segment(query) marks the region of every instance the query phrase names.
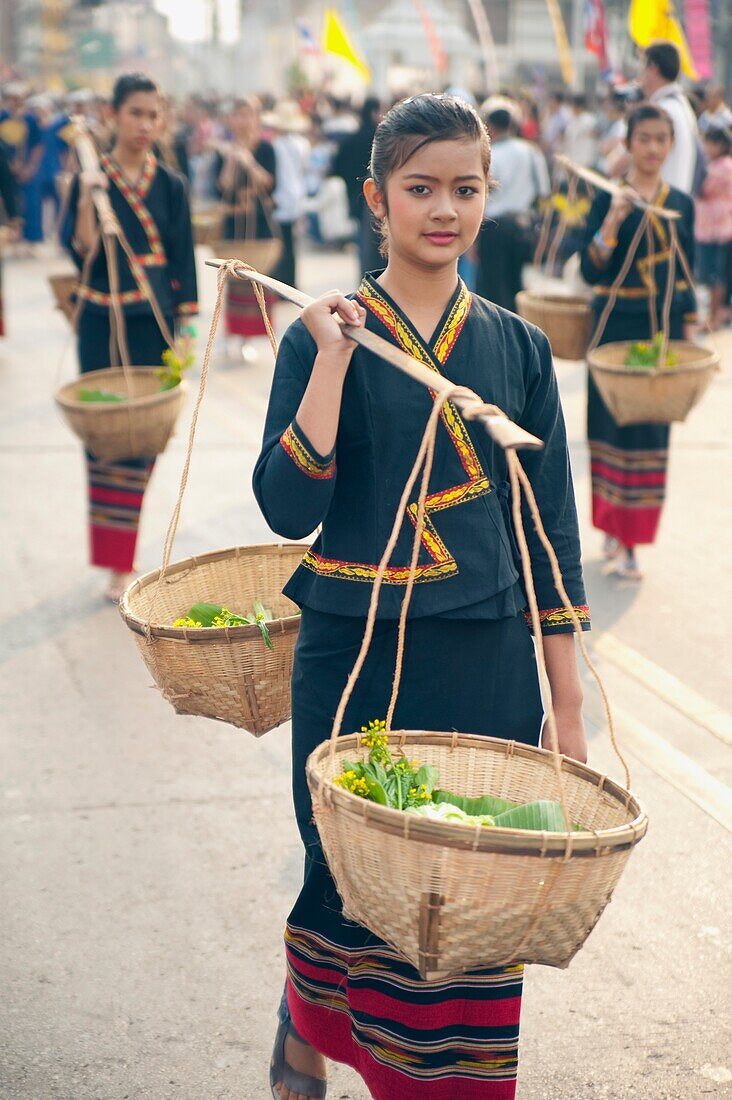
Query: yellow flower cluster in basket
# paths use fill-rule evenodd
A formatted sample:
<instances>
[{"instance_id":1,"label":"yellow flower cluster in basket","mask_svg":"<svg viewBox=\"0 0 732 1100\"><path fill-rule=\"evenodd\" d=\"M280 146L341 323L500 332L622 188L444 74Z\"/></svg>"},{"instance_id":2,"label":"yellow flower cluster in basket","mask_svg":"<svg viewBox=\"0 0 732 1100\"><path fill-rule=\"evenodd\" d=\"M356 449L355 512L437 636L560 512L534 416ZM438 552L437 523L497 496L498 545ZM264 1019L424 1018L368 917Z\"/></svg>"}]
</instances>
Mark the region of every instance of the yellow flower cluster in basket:
<instances>
[{"instance_id":1,"label":"yellow flower cluster in basket","mask_svg":"<svg viewBox=\"0 0 732 1100\"><path fill-rule=\"evenodd\" d=\"M334 785L356 796L391 808L429 818L461 824L566 833L567 828L560 803L544 800L521 804L487 794L473 798L438 789L439 774L436 767L400 755L395 759L391 753L384 720L374 720L361 728L361 743L368 751L368 757L358 761L344 760L342 773L333 780ZM581 831L582 826L572 825L574 831Z\"/></svg>"}]
</instances>

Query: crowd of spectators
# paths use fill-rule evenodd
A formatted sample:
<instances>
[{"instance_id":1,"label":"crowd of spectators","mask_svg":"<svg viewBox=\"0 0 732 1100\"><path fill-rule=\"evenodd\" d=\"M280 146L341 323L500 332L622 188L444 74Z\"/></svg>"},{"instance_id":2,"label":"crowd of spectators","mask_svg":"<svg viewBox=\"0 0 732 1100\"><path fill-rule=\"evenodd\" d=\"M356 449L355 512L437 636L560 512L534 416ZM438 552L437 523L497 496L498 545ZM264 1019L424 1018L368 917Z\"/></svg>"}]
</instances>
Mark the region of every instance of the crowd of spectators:
<instances>
[{"instance_id":1,"label":"crowd of spectators","mask_svg":"<svg viewBox=\"0 0 732 1100\"><path fill-rule=\"evenodd\" d=\"M512 308L523 265L532 256L540 210L553 194L566 204L567 176L555 160L558 154L610 177L622 178L628 165L624 141L626 113L642 98L661 106L673 118L675 142L663 172L666 181L694 196L697 209L698 276L710 289L712 322L719 325L728 319L732 266L732 111L720 86L695 87L687 94L679 81L679 54L671 43L657 43L646 50L637 81L608 88L594 99L560 90L506 92L477 103L492 135L494 188L486 210L486 228L477 249L462 262L463 276L485 296ZM293 279L296 242L306 236L317 244L356 243L363 270L379 267L378 243L361 192L374 130L387 104L369 96L360 104L308 92L295 99L261 95L257 108L258 139L272 143L276 184L272 196L272 213L293 259L288 275ZM82 115L101 148L110 143L109 114L104 99L83 90L57 99L14 82L3 88L0 109L0 176L15 183L21 249L31 250L54 231L67 172L71 169L69 126L72 115ZM180 105L168 100L165 122L157 144L157 153L189 179L194 207L206 210L218 201L217 164L232 134L232 118L238 103L212 94L191 96ZM580 194L576 201L578 227L586 203ZM570 231L562 257L579 239Z\"/></svg>"}]
</instances>

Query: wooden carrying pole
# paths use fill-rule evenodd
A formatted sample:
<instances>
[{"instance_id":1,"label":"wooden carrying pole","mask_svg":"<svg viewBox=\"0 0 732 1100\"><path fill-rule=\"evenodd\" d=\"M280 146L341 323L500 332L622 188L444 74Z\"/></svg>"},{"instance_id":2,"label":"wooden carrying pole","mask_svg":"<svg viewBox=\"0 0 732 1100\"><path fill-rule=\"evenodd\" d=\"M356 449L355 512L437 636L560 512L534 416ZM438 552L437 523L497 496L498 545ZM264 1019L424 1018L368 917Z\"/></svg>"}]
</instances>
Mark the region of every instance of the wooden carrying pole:
<instances>
[{"instance_id":1,"label":"wooden carrying pole","mask_svg":"<svg viewBox=\"0 0 732 1100\"><path fill-rule=\"evenodd\" d=\"M468 416L482 422L495 442L505 449L540 449L543 445L542 441L513 422L498 411L480 411L485 405L478 396L467 388L455 388L453 383L381 337L363 328L344 324L343 331L352 340L371 351L437 395L451 391L450 400ZM272 291L284 299L302 308L311 304L315 299L288 285L254 270L243 264L232 269L237 278L245 278ZM206 260L208 266L219 268L230 262L222 259Z\"/></svg>"},{"instance_id":2,"label":"wooden carrying pole","mask_svg":"<svg viewBox=\"0 0 732 1100\"><path fill-rule=\"evenodd\" d=\"M98 154L93 142L87 131L83 118L74 115L71 120L73 127L72 139L81 170L85 172L100 172L100 166ZM120 235L120 228L119 223L113 211L109 197L105 189L96 185L92 190L92 197L99 219L101 232L107 237Z\"/></svg>"},{"instance_id":3,"label":"wooden carrying pole","mask_svg":"<svg viewBox=\"0 0 732 1100\"><path fill-rule=\"evenodd\" d=\"M677 220L680 216L680 212L647 202L630 188L610 179L591 169L578 165L562 154L555 154L554 161L556 165L572 175L581 178L593 186L612 195L623 194L634 205L659 217L671 221Z\"/></svg>"}]
</instances>

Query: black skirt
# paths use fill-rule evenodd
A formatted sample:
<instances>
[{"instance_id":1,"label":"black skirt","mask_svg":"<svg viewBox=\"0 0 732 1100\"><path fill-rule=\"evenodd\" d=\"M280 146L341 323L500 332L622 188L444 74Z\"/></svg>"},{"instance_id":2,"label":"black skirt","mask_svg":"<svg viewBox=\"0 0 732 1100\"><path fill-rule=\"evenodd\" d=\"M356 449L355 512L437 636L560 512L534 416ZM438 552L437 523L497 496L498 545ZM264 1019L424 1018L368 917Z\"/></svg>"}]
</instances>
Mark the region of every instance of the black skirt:
<instances>
[{"instance_id":1,"label":"black skirt","mask_svg":"<svg viewBox=\"0 0 732 1100\"><path fill-rule=\"evenodd\" d=\"M514 1097L523 970L520 965L465 975L435 983L422 981L415 969L372 933L343 917L339 897L320 848L305 778L305 763L310 752L329 736L335 711L363 638L364 619L320 613L304 608L293 676L293 788L298 825L306 848L306 880L287 924L288 1004L298 1032L329 1058L351 1064L361 1074L375 1100L428 1100L456 1096L481 1100L510 1100ZM401 691L393 728L466 732L538 744L542 713L533 642L523 615L497 620L414 619L408 625ZM343 730L347 734L387 714L395 663L397 626L393 620L377 621L371 651L347 708Z\"/></svg>"}]
</instances>

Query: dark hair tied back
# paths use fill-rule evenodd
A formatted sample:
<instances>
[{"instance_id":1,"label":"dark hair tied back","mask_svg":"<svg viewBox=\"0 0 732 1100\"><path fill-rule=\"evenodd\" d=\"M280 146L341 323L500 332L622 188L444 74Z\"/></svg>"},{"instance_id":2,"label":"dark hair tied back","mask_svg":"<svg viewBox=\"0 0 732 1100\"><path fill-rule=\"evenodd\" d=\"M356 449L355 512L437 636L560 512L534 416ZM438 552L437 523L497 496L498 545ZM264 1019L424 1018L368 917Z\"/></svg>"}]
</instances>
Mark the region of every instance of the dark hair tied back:
<instances>
[{"instance_id":1,"label":"dark hair tied back","mask_svg":"<svg viewBox=\"0 0 732 1100\"><path fill-rule=\"evenodd\" d=\"M626 143L630 144L634 131L641 122L654 120L665 122L669 127L672 139L674 136L674 124L669 114L661 108L651 103L644 103L634 108L630 113L627 120L627 124Z\"/></svg>"},{"instance_id":2,"label":"dark hair tied back","mask_svg":"<svg viewBox=\"0 0 732 1100\"><path fill-rule=\"evenodd\" d=\"M119 110L126 100L137 92L161 94L158 85L146 74L139 72L132 72L121 75L116 81L113 88L111 103L114 110Z\"/></svg>"},{"instance_id":3,"label":"dark hair tied back","mask_svg":"<svg viewBox=\"0 0 732 1100\"><path fill-rule=\"evenodd\" d=\"M419 149L434 142L451 140L478 141L481 145L483 168L487 178L490 170L490 141L487 131L476 110L467 102L447 94L426 93L406 99L396 104L378 125L373 141L370 162L370 173L380 191L384 191L389 175L403 166Z\"/></svg>"}]
</instances>

